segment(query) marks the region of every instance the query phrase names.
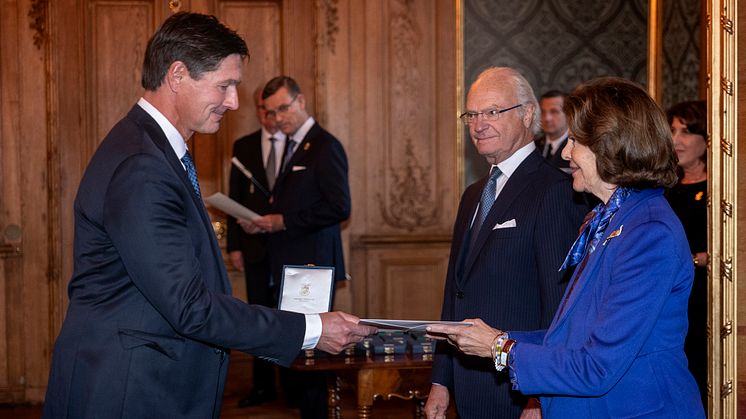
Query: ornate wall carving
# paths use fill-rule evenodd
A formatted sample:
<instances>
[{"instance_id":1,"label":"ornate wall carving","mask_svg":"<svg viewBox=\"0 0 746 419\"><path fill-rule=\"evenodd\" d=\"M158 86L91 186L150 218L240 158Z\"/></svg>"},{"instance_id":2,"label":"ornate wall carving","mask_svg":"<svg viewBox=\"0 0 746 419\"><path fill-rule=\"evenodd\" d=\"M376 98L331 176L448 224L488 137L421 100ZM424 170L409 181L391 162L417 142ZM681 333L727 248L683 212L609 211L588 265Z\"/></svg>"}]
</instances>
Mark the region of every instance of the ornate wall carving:
<instances>
[{"instance_id":1,"label":"ornate wall carving","mask_svg":"<svg viewBox=\"0 0 746 419\"><path fill-rule=\"evenodd\" d=\"M389 77L390 89L388 100L390 112L388 128L389 139L386 143L386 157L384 161L388 168L385 174L385 191L380 198L380 205L384 222L392 227L412 231L417 228L430 226L437 220L438 214L434 183L435 177L430 175L433 169L430 165L420 166L421 161L436 161L433 150L431 125L433 109L429 100L431 86L423 82L433 76L425 73L432 67L428 65L432 59L431 50L427 49L426 35L416 17L422 17L424 8L419 8L415 0L395 0L390 2L390 12L388 44L391 58Z\"/></svg>"}]
</instances>

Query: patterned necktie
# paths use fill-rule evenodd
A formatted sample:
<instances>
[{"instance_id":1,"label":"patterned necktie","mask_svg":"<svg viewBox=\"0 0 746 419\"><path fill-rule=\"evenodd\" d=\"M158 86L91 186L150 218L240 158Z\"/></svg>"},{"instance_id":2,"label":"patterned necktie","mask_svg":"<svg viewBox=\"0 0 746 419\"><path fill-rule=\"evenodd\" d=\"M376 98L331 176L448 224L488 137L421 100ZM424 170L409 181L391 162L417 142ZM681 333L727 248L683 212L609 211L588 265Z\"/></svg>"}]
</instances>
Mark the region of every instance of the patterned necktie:
<instances>
[{"instance_id":1,"label":"patterned necktie","mask_svg":"<svg viewBox=\"0 0 746 419\"><path fill-rule=\"evenodd\" d=\"M601 203L596 206L593 211L586 216L586 220L581 228L581 232L574 243L560 269L563 270L569 267L574 266L581 262L586 255L590 255L595 249L605 232L609 224L611 219L631 193L631 189L624 187L618 187L614 192L606 204Z\"/></svg>"},{"instance_id":2,"label":"patterned necktie","mask_svg":"<svg viewBox=\"0 0 746 419\"><path fill-rule=\"evenodd\" d=\"M287 147L284 156L281 170L284 172L288 163L292 156L294 151L294 149L297 144L291 137L288 137Z\"/></svg>"},{"instance_id":3,"label":"patterned necktie","mask_svg":"<svg viewBox=\"0 0 746 419\"><path fill-rule=\"evenodd\" d=\"M270 149L265 168L269 189L272 190L276 179L276 154L275 149L276 137L269 137L270 145Z\"/></svg>"},{"instance_id":4,"label":"patterned necktie","mask_svg":"<svg viewBox=\"0 0 746 419\"><path fill-rule=\"evenodd\" d=\"M184 165L189 179L196 193L197 197L201 199L201 194L198 181L196 170L194 163L188 150L185 155L180 159Z\"/></svg>"},{"instance_id":5,"label":"patterned necktie","mask_svg":"<svg viewBox=\"0 0 746 419\"><path fill-rule=\"evenodd\" d=\"M473 246L478 236L482 226L496 198L496 181L502 173L500 169L496 166L493 166L490 173L488 181L486 183L482 193L477 214L473 222L470 234L469 250Z\"/></svg>"}]
</instances>

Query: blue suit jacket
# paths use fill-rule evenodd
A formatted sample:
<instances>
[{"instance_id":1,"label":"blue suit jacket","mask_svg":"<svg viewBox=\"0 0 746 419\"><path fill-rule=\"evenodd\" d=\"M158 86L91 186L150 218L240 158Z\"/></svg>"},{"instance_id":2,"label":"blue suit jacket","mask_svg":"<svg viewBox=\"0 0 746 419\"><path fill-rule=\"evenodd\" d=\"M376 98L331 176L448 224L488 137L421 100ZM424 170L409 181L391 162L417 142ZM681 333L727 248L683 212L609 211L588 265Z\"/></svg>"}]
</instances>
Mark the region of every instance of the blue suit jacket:
<instances>
[{"instance_id":1,"label":"blue suit jacket","mask_svg":"<svg viewBox=\"0 0 746 419\"><path fill-rule=\"evenodd\" d=\"M70 302L63 326L55 345L44 409L46 418L67 418L166 417L201 418L218 417L227 369L226 348L234 348L289 364L302 345L305 325L303 315L248 305L232 297L220 250L202 202L196 195L181 164L161 129L145 111L136 105L112 130L97 149L84 174L75 202L74 273L69 285Z\"/></svg>"},{"instance_id":2,"label":"blue suit jacket","mask_svg":"<svg viewBox=\"0 0 746 419\"><path fill-rule=\"evenodd\" d=\"M472 185L464 192L455 223L449 264L445 287L442 320L460 320L477 317L496 328L525 330L544 329L550 324L567 282L558 268L576 236L587 206L574 203L569 177L546 162L536 149L519 166L507 182L488 214L473 249L467 253L468 233L486 178ZM496 374L491 360L467 356L451 351L450 345L438 345L434 363L432 381L449 387L454 396L460 418L519 417L525 401L518 392L512 392L509 380ZM508 224L513 219L516 227L494 229L498 223Z\"/></svg>"},{"instance_id":3,"label":"blue suit jacket","mask_svg":"<svg viewBox=\"0 0 746 419\"><path fill-rule=\"evenodd\" d=\"M516 342L510 362L519 390L525 394L549 395L541 398L543 418L621 417L702 418L704 414L696 384L688 371L683 345L687 329L687 303L692 283L693 268L686 238L680 223L662 195L662 189L649 189L633 193L613 217L604 237L618 230L618 236L601 242L578 277L573 291L568 293L548 330L544 332L509 332Z\"/></svg>"},{"instance_id":4,"label":"blue suit jacket","mask_svg":"<svg viewBox=\"0 0 746 419\"><path fill-rule=\"evenodd\" d=\"M298 265L313 264L323 266L331 266L335 268L335 280L345 280L345 270L340 229L340 223L350 217L351 203L348 179L348 164L346 155L342 145L335 137L320 127L319 123L314 123L291 157L286 167L277 178L272 194L272 211L283 214L286 229L269 235L269 251L272 273L277 283L281 277L283 265Z\"/></svg>"}]
</instances>

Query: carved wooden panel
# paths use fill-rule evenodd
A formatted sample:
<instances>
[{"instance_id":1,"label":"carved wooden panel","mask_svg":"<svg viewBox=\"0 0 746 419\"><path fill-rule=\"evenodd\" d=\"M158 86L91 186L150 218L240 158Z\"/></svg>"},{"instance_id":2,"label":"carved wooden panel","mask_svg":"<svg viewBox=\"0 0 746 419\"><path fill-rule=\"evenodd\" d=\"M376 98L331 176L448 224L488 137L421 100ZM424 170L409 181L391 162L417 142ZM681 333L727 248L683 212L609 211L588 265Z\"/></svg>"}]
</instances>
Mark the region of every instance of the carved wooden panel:
<instances>
[{"instance_id":1,"label":"carved wooden panel","mask_svg":"<svg viewBox=\"0 0 746 419\"><path fill-rule=\"evenodd\" d=\"M350 228L352 289L356 314L371 315L439 318L452 227L460 190L458 186L456 124L456 33L455 4L448 1L388 0L366 2L364 10L353 8L350 30L352 45L364 44L364 51L352 53L350 124L352 139L350 148L353 201L353 216ZM344 41L344 26L340 25L340 40Z\"/></svg>"},{"instance_id":2,"label":"carved wooden panel","mask_svg":"<svg viewBox=\"0 0 746 419\"><path fill-rule=\"evenodd\" d=\"M356 267L360 269L366 281L354 281L352 285L356 300L356 314L372 318L418 319L436 319L440 318L449 252L449 245L441 238L431 238L418 243L412 242L405 242L398 238L376 238L368 237L362 239L355 247L352 260Z\"/></svg>"},{"instance_id":3,"label":"carved wooden panel","mask_svg":"<svg viewBox=\"0 0 746 419\"><path fill-rule=\"evenodd\" d=\"M378 211L369 212L371 233L407 232L412 233L441 233L449 229L453 212L449 204L454 196L451 181L455 170L455 159L450 145L455 143L455 112L453 91L446 90L455 73L448 73L454 67L444 61L453 52L453 45L444 45L437 42L442 26L438 25L438 13L441 3L423 0L390 0L382 3L378 11L384 17L380 23L379 46L373 46L369 52L374 72L370 74L382 93L379 98L375 92L371 99L382 105L379 125L374 129L382 145L371 150L370 166L380 175L368 177L368 185Z\"/></svg>"}]
</instances>

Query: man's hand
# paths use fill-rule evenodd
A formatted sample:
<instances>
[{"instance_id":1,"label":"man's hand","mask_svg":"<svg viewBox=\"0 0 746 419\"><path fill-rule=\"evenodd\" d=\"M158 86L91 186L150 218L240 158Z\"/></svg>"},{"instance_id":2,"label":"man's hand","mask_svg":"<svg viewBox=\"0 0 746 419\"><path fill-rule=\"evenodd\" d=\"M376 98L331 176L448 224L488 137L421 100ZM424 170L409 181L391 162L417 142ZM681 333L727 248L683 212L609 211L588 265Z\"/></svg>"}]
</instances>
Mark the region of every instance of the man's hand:
<instances>
[{"instance_id":1,"label":"man's hand","mask_svg":"<svg viewBox=\"0 0 746 419\"><path fill-rule=\"evenodd\" d=\"M328 312L326 313L320 313L322 324L322 333L316 346L317 349L334 354L339 353L346 348L351 346L358 342L362 341L364 337L377 332L376 328L368 326L358 325L360 318L343 312Z\"/></svg>"},{"instance_id":2,"label":"man's hand","mask_svg":"<svg viewBox=\"0 0 746 419\"><path fill-rule=\"evenodd\" d=\"M243 272L244 270L244 265L243 261L242 252L240 251L231 251L233 252L229 252L229 257L233 267L239 271Z\"/></svg>"},{"instance_id":3,"label":"man's hand","mask_svg":"<svg viewBox=\"0 0 746 419\"><path fill-rule=\"evenodd\" d=\"M283 214L267 214L267 215L251 220L243 220L241 219L237 220L238 224L242 227L245 232L249 234L266 233L272 233L286 229L285 228Z\"/></svg>"},{"instance_id":4,"label":"man's hand","mask_svg":"<svg viewBox=\"0 0 746 419\"><path fill-rule=\"evenodd\" d=\"M445 419L449 403L449 393L447 387L437 384L433 384L432 386L424 408L427 419Z\"/></svg>"}]
</instances>

